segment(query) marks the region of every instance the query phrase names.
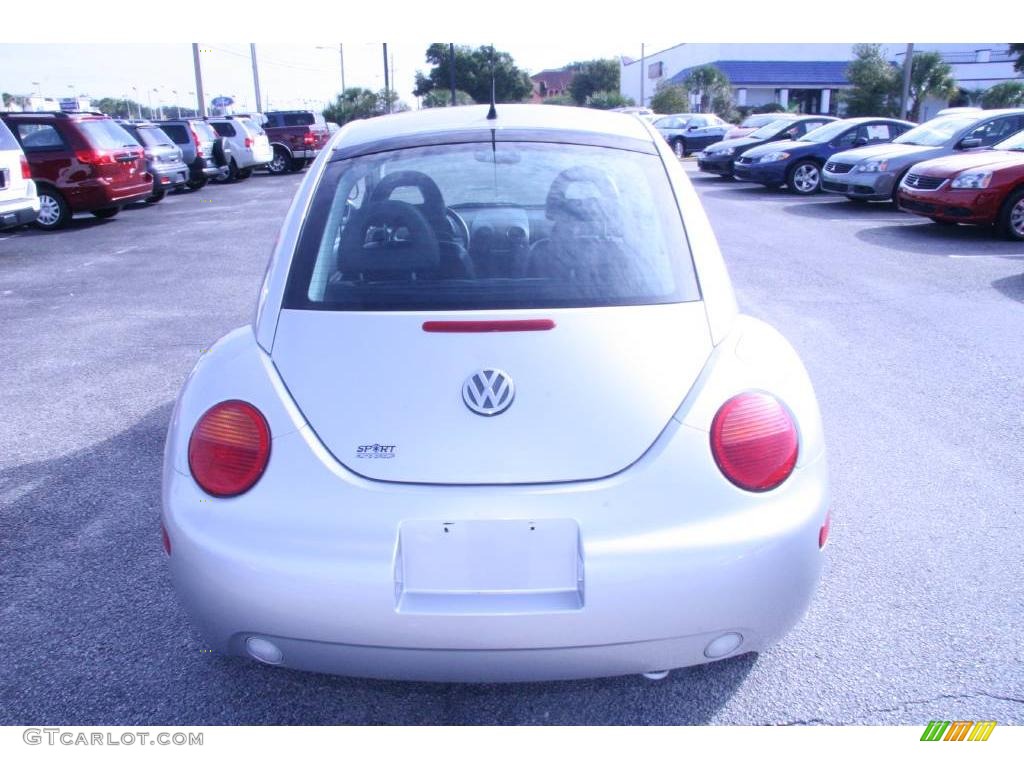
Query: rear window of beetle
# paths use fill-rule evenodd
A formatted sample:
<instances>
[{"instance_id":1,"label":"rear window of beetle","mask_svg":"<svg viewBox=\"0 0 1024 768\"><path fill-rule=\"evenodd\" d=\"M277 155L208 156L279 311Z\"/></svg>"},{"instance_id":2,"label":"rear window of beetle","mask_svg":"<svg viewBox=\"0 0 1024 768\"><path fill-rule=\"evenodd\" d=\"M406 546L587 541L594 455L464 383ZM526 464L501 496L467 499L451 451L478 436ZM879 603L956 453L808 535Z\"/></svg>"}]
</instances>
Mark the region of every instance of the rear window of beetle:
<instances>
[{"instance_id":1,"label":"rear window of beetle","mask_svg":"<svg viewBox=\"0 0 1024 768\"><path fill-rule=\"evenodd\" d=\"M285 308L333 310L451 310L640 305L699 300L699 291L683 226L666 171L658 155L594 146L531 142L453 144L388 151L329 163L315 193L293 262L285 302Z\"/></svg>"}]
</instances>

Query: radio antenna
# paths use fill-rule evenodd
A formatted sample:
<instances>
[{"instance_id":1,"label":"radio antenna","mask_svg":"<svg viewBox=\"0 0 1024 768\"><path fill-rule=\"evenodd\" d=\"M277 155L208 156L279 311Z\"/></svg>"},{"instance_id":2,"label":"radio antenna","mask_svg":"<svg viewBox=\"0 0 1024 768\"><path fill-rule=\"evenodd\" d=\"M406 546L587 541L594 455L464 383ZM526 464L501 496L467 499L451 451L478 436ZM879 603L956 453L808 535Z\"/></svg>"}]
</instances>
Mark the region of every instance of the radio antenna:
<instances>
[{"instance_id":1,"label":"radio antenna","mask_svg":"<svg viewBox=\"0 0 1024 768\"><path fill-rule=\"evenodd\" d=\"M497 119L496 104L496 96L494 60L494 47L492 43L490 50L491 86L491 93L490 108L486 118L489 120Z\"/></svg>"}]
</instances>

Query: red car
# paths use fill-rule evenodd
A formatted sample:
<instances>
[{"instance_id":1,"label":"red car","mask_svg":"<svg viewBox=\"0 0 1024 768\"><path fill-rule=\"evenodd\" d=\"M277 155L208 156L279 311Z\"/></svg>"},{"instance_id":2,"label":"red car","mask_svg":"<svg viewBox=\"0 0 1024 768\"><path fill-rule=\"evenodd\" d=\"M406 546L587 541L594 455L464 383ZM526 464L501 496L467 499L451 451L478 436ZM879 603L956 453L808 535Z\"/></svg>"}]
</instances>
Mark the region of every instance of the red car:
<instances>
[{"instance_id":1,"label":"red car","mask_svg":"<svg viewBox=\"0 0 1024 768\"><path fill-rule=\"evenodd\" d=\"M903 210L930 218L937 223L960 223L980 225L995 225L1000 232L1011 239L1024 240L1024 130L986 150L962 153L925 161L910 167L900 186L899 205Z\"/></svg>"},{"instance_id":2,"label":"red car","mask_svg":"<svg viewBox=\"0 0 1024 768\"><path fill-rule=\"evenodd\" d=\"M108 116L94 112L5 112L0 116L15 135L26 156L38 191L40 211L34 225L50 231L65 226L76 212L89 212L101 220L116 215L125 204L144 201L153 191L153 178L147 171L144 150L130 134Z\"/></svg>"}]
</instances>

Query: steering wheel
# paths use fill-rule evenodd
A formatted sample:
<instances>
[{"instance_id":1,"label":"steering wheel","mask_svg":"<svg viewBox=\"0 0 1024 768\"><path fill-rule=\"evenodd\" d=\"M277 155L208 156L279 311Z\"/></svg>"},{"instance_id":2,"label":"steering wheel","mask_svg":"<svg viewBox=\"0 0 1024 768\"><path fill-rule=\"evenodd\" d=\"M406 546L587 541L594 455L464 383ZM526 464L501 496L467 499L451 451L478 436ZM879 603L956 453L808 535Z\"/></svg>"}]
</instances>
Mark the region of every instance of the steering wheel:
<instances>
[{"instance_id":1,"label":"steering wheel","mask_svg":"<svg viewBox=\"0 0 1024 768\"><path fill-rule=\"evenodd\" d=\"M369 203L355 218L347 223L342 235L338 257L338 270L343 273L374 271L403 272L436 271L440 266L440 245L433 228L420 210L414 205L400 201L385 200Z\"/></svg>"},{"instance_id":2,"label":"steering wheel","mask_svg":"<svg viewBox=\"0 0 1024 768\"><path fill-rule=\"evenodd\" d=\"M445 217L457 242L468 252L470 240L470 230L465 220L451 207L445 207Z\"/></svg>"}]
</instances>

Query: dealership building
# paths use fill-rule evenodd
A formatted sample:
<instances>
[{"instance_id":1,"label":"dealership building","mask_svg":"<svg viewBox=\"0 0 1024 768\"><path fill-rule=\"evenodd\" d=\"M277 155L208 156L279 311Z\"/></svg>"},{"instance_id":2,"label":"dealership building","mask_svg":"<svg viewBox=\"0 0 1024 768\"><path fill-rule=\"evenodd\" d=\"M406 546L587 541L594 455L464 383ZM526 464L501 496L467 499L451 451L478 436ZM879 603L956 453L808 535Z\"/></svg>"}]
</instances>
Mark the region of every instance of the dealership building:
<instances>
[{"instance_id":1,"label":"dealership building","mask_svg":"<svg viewBox=\"0 0 1024 768\"><path fill-rule=\"evenodd\" d=\"M854 57L852 44L728 44L684 43L634 59L624 57L620 60L621 92L639 104L647 105L660 84L682 84L691 70L702 65L714 65L729 78L736 106L754 107L769 104L792 105L801 112L812 114L841 114L841 92L852 87L846 76L847 66ZM1007 43L955 43L951 44L915 44L914 52L937 51L949 63L958 86L967 91L977 91L1007 80L1024 80L1024 74L1013 70L1015 56L1010 54ZM907 44L886 44L882 49L889 60L902 68ZM949 103L932 99L923 103L920 118L926 120Z\"/></svg>"}]
</instances>

